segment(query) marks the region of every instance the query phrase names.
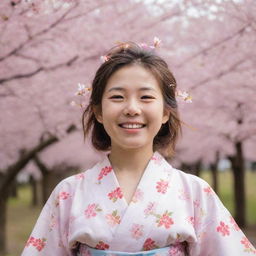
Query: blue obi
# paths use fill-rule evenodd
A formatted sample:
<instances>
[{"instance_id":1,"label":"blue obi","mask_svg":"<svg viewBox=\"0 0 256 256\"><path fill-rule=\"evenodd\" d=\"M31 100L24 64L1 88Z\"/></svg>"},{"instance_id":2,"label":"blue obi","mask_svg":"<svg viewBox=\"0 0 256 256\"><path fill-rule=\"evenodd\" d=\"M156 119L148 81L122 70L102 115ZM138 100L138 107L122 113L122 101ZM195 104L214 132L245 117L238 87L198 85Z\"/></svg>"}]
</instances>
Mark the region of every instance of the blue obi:
<instances>
[{"instance_id":1,"label":"blue obi","mask_svg":"<svg viewBox=\"0 0 256 256\"><path fill-rule=\"evenodd\" d=\"M181 244L172 245L168 247L161 248L147 251L133 252L125 252L106 250L101 250L92 248L87 246L83 244L81 244L78 256L170 256L174 255L177 256L184 256L186 255L184 246Z\"/></svg>"}]
</instances>

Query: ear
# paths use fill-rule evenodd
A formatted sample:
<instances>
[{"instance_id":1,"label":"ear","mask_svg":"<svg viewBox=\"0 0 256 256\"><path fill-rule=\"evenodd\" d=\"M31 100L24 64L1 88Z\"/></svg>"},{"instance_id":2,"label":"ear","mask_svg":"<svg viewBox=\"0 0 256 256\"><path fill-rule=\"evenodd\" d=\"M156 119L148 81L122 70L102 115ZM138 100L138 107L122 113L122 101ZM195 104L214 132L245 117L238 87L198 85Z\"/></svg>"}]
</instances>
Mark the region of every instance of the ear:
<instances>
[{"instance_id":1,"label":"ear","mask_svg":"<svg viewBox=\"0 0 256 256\"><path fill-rule=\"evenodd\" d=\"M166 108L165 108L163 113L162 124L164 124L169 120L170 114L170 110L169 110Z\"/></svg>"},{"instance_id":2,"label":"ear","mask_svg":"<svg viewBox=\"0 0 256 256\"><path fill-rule=\"evenodd\" d=\"M97 105L99 106L95 106L94 105L93 110L95 117L99 123L102 123L102 119L103 121L102 117L102 113L101 106Z\"/></svg>"}]
</instances>

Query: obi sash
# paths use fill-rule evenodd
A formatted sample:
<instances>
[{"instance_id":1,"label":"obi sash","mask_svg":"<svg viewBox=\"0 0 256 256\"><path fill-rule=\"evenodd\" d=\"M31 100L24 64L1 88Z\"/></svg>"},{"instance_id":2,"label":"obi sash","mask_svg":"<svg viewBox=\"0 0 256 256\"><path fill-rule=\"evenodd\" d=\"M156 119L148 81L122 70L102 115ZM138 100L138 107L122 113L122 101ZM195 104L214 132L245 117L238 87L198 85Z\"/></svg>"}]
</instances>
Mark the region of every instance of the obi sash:
<instances>
[{"instance_id":1,"label":"obi sash","mask_svg":"<svg viewBox=\"0 0 256 256\"><path fill-rule=\"evenodd\" d=\"M96 249L89 247L88 246L84 244L80 244L78 256L175 256L186 256L186 247L181 243L176 243L178 244L167 246L169 247L160 248L146 251L134 252L123 252L119 251L103 250Z\"/></svg>"}]
</instances>

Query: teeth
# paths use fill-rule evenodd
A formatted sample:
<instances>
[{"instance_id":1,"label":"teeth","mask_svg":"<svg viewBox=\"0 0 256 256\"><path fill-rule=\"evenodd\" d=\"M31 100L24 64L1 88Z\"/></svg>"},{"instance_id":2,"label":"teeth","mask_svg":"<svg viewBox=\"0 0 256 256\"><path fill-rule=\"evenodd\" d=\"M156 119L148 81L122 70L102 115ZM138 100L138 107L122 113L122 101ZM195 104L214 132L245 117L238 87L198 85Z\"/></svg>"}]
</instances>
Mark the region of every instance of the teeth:
<instances>
[{"instance_id":1,"label":"teeth","mask_svg":"<svg viewBox=\"0 0 256 256\"><path fill-rule=\"evenodd\" d=\"M141 128L144 126L141 124L122 124L121 127L131 129Z\"/></svg>"}]
</instances>

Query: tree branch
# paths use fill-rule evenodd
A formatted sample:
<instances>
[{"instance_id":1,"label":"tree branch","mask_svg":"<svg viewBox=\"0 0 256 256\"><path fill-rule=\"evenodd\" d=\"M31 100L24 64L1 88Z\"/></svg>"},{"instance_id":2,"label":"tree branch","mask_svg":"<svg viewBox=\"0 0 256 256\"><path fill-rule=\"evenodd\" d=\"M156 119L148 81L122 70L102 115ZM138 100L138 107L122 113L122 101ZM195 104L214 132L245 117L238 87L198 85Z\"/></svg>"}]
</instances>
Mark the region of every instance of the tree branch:
<instances>
[{"instance_id":1,"label":"tree branch","mask_svg":"<svg viewBox=\"0 0 256 256\"><path fill-rule=\"evenodd\" d=\"M61 63L51 67L40 67L33 71L23 74L18 74L5 78L1 78L0 80L0 84L6 83L6 82L18 79L27 78L31 77L43 71L52 71L60 68L66 66L70 66L80 57L76 55L66 62L65 63Z\"/></svg>"},{"instance_id":2,"label":"tree branch","mask_svg":"<svg viewBox=\"0 0 256 256\"><path fill-rule=\"evenodd\" d=\"M214 49L215 48L216 48L222 44L231 40L238 35L242 34L249 25L250 27L250 24L247 24L241 28L237 31L231 35L228 36L217 42L216 42L209 46L205 48L194 54L186 59L175 67L180 68L186 64L190 61L199 56L205 54L209 51Z\"/></svg>"},{"instance_id":3,"label":"tree branch","mask_svg":"<svg viewBox=\"0 0 256 256\"><path fill-rule=\"evenodd\" d=\"M0 194L1 194L8 189L9 184L13 181L18 173L27 165L30 160L36 156L36 154L40 152L49 146L59 141L59 139L55 136L51 135L49 138L42 141L36 146L33 148L29 150L23 150L23 153L17 161L6 169L5 171L1 170L1 172L5 174L0 177ZM67 129L67 133L71 133L72 132L76 129L74 125L72 125Z\"/></svg>"}]
</instances>

